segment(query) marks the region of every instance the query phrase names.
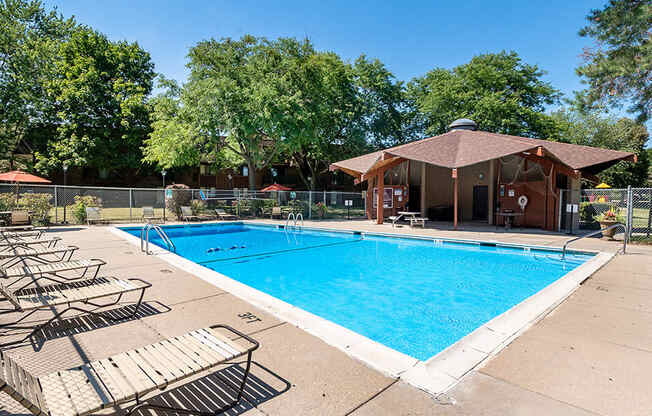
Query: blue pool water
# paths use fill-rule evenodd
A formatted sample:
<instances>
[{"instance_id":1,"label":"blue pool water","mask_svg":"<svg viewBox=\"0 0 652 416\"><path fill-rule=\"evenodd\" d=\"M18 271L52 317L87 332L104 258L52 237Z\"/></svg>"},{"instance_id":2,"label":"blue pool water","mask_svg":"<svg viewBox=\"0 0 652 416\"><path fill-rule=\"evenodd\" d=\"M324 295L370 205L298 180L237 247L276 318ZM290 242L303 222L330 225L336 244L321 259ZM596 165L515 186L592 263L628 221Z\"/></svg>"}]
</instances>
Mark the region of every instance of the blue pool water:
<instances>
[{"instance_id":1,"label":"blue pool water","mask_svg":"<svg viewBox=\"0 0 652 416\"><path fill-rule=\"evenodd\" d=\"M434 241L306 230L294 232L268 226L233 223L189 226L164 226L165 230L176 246L179 255L370 338L387 346L421 360L426 360L488 321L537 292L589 259L589 254L573 253L561 262L559 252L444 242L438 245ZM139 237L140 228L122 228L128 232ZM163 242L150 236L150 241L165 248Z\"/></svg>"}]
</instances>

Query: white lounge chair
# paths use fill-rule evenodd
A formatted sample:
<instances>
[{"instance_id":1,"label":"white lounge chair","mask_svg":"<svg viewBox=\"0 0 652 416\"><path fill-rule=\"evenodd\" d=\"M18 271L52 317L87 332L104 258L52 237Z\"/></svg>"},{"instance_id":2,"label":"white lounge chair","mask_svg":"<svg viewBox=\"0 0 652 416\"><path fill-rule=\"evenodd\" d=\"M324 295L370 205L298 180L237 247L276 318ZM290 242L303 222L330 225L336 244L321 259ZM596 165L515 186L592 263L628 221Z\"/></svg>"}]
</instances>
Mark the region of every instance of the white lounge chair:
<instances>
[{"instance_id":1,"label":"white lounge chair","mask_svg":"<svg viewBox=\"0 0 652 416\"><path fill-rule=\"evenodd\" d=\"M220 220L237 220L237 216L232 214L226 213L224 209L218 209L215 209L216 214Z\"/></svg>"},{"instance_id":2,"label":"white lounge chair","mask_svg":"<svg viewBox=\"0 0 652 416\"><path fill-rule=\"evenodd\" d=\"M22 226L29 225L30 223L30 217L28 212L23 210L16 210L11 212L11 224L14 226Z\"/></svg>"},{"instance_id":3,"label":"white lounge chair","mask_svg":"<svg viewBox=\"0 0 652 416\"><path fill-rule=\"evenodd\" d=\"M193 214L192 211L191 207L187 206L182 206L181 209L181 213L182 219L183 221L187 221L196 220L196 221L201 220L199 216Z\"/></svg>"},{"instance_id":4,"label":"white lounge chair","mask_svg":"<svg viewBox=\"0 0 652 416\"><path fill-rule=\"evenodd\" d=\"M56 246L57 242L62 239L59 237L51 237L47 238L32 239L14 238L8 238L0 239L0 252L6 251L20 246L26 247L30 246L37 245L50 248Z\"/></svg>"},{"instance_id":5,"label":"white lounge chair","mask_svg":"<svg viewBox=\"0 0 652 416\"><path fill-rule=\"evenodd\" d=\"M73 284L44 286L28 289L22 289L15 291L7 287L0 282L0 292L8 302L13 305L13 310L3 310L2 314L11 312L22 313L20 317L10 323L0 324L1 329L29 329L33 330L25 338L0 345L4 347L21 343L28 339L41 329L60 318L69 311L74 311L97 315L96 310L115 305L119 302L124 294L140 290L140 296L132 315L135 316L142 302L145 290L152 285L141 279L121 279L113 277L101 277L101 278L78 281ZM46 309L52 311L54 316L46 322L41 324L23 325L18 325L38 311ZM97 304L90 301L103 298L118 296L117 300L106 304ZM121 320L125 317L113 318L106 313L103 317L114 320ZM54 307L67 304L66 309L60 310ZM85 305L90 305L94 309L83 309Z\"/></svg>"},{"instance_id":6,"label":"white lounge chair","mask_svg":"<svg viewBox=\"0 0 652 416\"><path fill-rule=\"evenodd\" d=\"M126 413L130 416L140 410L167 413L199 415L214 415L228 411L240 402L249 375L252 354L259 346L257 341L228 326L216 325L175 337L66 370L58 371L36 378L8 354L4 355L0 372L0 388L34 414L53 416L83 416L124 403L132 402L136 404ZM211 413L197 409L174 407L174 403L160 405L141 401L146 394L166 389L169 385L186 379L200 372L210 370L220 365L246 355L248 360L235 400L223 407ZM246 341L248 345L243 346L241 341L235 342L217 330L224 329Z\"/></svg>"},{"instance_id":7,"label":"white lounge chair","mask_svg":"<svg viewBox=\"0 0 652 416\"><path fill-rule=\"evenodd\" d=\"M149 206L145 206L143 207L142 208L142 217L144 222L162 222L162 217L158 216L155 215L155 212L153 207Z\"/></svg>"},{"instance_id":8,"label":"white lounge chair","mask_svg":"<svg viewBox=\"0 0 652 416\"><path fill-rule=\"evenodd\" d=\"M276 216L277 216L282 219L282 211L281 207L272 207L271 213L270 215L270 219L272 219Z\"/></svg>"},{"instance_id":9,"label":"white lounge chair","mask_svg":"<svg viewBox=\"0 0 652 416\"><path fill-rule=\"evenodd\" d=\"M43 235L43 230L35 230L33 231L13 231L15 232L7 231L0 231L0 239L17 239L19 240L24 239L29 240L40 239Z\"/></svg>"},{"instance_id":10,"label":"white lounge chair","mask_svg":"<svg viewBox=\"0 0 652 416\"><path fill-rule=\"evenodd\" d=\"M93 223L97 223L106 222L102 217L101 212L101 208L99 207L86 207L85 209L86 213L86 217L87 225L90 225L89 226Z\"/></svg>"},{"instance_id":11,"label":"white lounge chair","mask_svg":"<svg viewBox=\"0 0 652 416\"><path fill-rule=\"evenodd\" d=\"M4 285L7 287L13 287L19 283L25 282L21 288L27 287L41 280L45 280L57 283L64 283L86 278L90 275L90 271L94 270L91 279L97 278L100 268L107 263L100 259L82 259L72 261L47 264L35 264L10 267L4 268L0 267L0 278L11 280ZM75 275L63 275L64 272L79 272Z\"/></svg>"},{"instance_id":12,"label":"white lounge chair","mask_svg":"<svg viewBox=\"0 0 652 416\"><path fill-rule=\"evenodd\" d=\"M74 251L78 249L78 246L73 246L46 248L36 248L19 246L11 250L0 252L0 262L5 261L0 266L0 267L7 268L28 260L39 263L53 263L66 262L70 261Z\"/></svg>"}]
</instances>

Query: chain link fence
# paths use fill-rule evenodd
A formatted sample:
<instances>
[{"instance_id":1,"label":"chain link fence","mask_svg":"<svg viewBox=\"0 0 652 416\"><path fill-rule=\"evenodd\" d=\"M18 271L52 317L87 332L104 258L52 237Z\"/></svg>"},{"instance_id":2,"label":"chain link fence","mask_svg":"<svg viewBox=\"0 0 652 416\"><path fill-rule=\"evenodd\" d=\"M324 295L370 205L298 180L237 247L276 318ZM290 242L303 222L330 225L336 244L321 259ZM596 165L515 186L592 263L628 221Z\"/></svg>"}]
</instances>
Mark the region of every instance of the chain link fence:
<instances>
[{"instance_id":1,"label":"chain link fence","mask_svg":"<svg viewBox=\"0 0 652 416\"><path fill-rule=\"evenodd\" d=\"M29 211L33 220L37 222L57 224L72 223L85 223L85 202L100 205L103 220L114 222L134 222L143 221L143 207L153 207L155 216L168 220L177 220L176 214L166 207L166 199L171 198L173 192L189 194L184 198L197 214L206 215L214 215L217 208L240 218L279 218L278 211L274 207L280 208L280 218L285 218L291 213L301 213L305 219L359 219L365 216L365 198L361 192L287 191L251 191L247 189L218 190L212 189L183 189L165 190L161 188L120 188L42 185L30 185L0 184L0 220L8 224L11 211L15 209L23 209Z\"/></svg>"},{"instance_id":2,"label":"chain link fence","mask_svg":"<svg viewBox=\"0 0 652 416\"><path fill-rule=\"evenodd\" d=\"M566 190L562 191L559 208L561 213L560 217L559 230L573 234L591 230L597 230L601 228L600 222L619 222L626 225L629 239L638 239L649 238L652 233L652 188L630 188L623 189L596 189Z\"/></svg>"}]
</instances>

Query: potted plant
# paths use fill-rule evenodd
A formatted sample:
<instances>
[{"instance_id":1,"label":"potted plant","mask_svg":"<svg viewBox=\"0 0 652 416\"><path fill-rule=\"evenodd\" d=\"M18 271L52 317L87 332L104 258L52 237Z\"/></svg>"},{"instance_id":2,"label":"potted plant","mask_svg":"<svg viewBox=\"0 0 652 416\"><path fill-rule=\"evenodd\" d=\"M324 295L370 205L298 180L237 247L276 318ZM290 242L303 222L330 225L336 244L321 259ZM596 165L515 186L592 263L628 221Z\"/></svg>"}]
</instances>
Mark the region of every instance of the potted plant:
<instances>
[{"instance_id":1,"label":"potted plant","mask_svg":"<svg viewBox=\"0 0 652 416\"><path fill-rule=\"evenodd\" d=\"M616 230L615 228L607 229L609 227L615 224L620 223L624 224L626 220L624 216L620 214L619 209L612 208L608 210L595 216L594 219L599 222L603 230L602 235L608 239L612 240Z\"/></svg>"}]
</instances>

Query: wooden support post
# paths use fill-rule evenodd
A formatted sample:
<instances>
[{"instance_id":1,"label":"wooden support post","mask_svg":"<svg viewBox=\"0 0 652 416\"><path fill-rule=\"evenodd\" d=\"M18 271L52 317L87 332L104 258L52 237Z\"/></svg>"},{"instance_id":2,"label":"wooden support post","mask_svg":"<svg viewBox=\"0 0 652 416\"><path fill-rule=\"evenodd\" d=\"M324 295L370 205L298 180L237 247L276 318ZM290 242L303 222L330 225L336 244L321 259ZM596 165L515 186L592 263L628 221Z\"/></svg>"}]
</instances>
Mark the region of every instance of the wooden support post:
<instances>
[{"instance_id":1,"label":"wooden support post","mask_svg":"<svg viewBox=\"0 0 652 416\"><path fill-rule=\"evenodd\" d=\"M379 169L377 179L377 186L378 190L377 201L377 224L383 224L384 214L384 203L383 198L384 200L384 169Z\"/></svg>"},{"instance_id":2,"label":"wooden support post","mask_svg":"<svg viewBox=\"0 0 652 416\"><path fill-rule=\"evenodd\" d=\"M367 180L367 184L368 188L367 187L366 202L366 212L367 216L370 221L373 220L373 192L374 184L372 179L368 179L370 180Z\"/></svg>"},{"instance_id":3,"label":"wooden support post","mask_svg":"<svg viewBox=\"0 0 652 416\"><path fill-rule=\"evenodd\" d=\"M458 220L458 173L457 169L452 169L452 177L454 181L454 229L457 230Z\"/></svg>"}]
</instances>

